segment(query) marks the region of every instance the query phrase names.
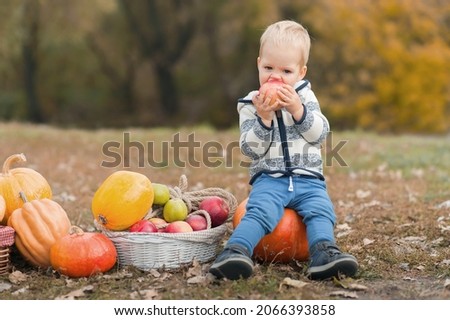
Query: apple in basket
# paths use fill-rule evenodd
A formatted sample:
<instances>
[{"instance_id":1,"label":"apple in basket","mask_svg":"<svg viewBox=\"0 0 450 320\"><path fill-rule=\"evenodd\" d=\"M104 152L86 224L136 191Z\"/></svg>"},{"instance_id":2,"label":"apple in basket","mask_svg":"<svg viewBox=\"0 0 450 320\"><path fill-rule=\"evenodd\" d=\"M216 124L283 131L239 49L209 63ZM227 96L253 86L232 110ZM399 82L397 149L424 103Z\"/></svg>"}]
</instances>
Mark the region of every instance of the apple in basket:
<instances>
[{"instance_id":1,"label":"apple in basket","mask_svg":"<svg viewBox=\"0 0 450 320\"><path fill-rule=\"evenodd\" d=\"M216 227L224 223L228 219L230 209L228 203L222 198L218 196L209 196L202 200L199 205L199 210L204 210L208 212L211 218L211 227Z\"/></svg>"},{"instance_id":2,"label":"apple in basket","mask_svg":"<svg viewBox=\"0 0 450 320\"><path fill-rule=\"evenodd\" d=\"M143 219L133 224L129 229L130 232L158 232L158 230L156 226L151 222L147 220Z\"/></svg>"},{"instance_id":3,"label":"apple in basket","mask_svg":"<svg viewBox=\"0 0 450 320\"><path fill-rule=\"evenodd\" d=\"M168 226L168 224L164 219L156 217L153 217L147 220L149 221L155 225L159 233L160 232L164 232L166 227Z\"/></svg>"},{"instance_id":4,"label":"apple in basket","mask_svg":"<svg viewBox=\"0 0 450 320\"><path fill-rule=\"evenodd\" d=\"M198 231L207 229L207 221L205 217L201 215L197 214L190 214L185 221L191 226L194 231Z\"/></svg>"},{"instance_id":5,"label":"apple in basket","mask_svg":"<svg viewBox=\"0 0 450 320\"><path fill-rule=\"evenodd\" d=\"M166 233L176 233L193 232L193 230L191 226L185 221L175 221L170 223L169 223L165 230Z\"/></svg>"}]
</instances>

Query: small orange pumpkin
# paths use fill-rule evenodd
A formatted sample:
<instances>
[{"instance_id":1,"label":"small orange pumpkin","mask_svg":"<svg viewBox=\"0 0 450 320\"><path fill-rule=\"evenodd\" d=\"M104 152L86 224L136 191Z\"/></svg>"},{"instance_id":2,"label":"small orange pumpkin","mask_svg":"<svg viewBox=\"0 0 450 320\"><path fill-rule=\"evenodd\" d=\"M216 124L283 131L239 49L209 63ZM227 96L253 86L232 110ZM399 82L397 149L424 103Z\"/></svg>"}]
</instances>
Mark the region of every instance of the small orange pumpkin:
<instances>
[{"instance_id":1,"label":"small orange pumpkin","mask_svg":"<svg viewBox=\"0 0 450 320\"><path fill-rule=\"evenodd\" d=\"M122 170L113 173L102 183L95 193L92 202L92 213L97 222L108 229L116 231L126 230L136 222L144 218L152 206L154 198L154 193L151 181L145 175L135 172Z\"/></svg>"},{"instance_id":2,"label":"small orange pumpkin","mask_svg":"<svg viewBox=\"0 0 450 320\"><path fill-rule=\"evenodd\" d=\"M34 170L29 168L18 168L10 169L11 165L18 162L25 162L26 158L24 154L13 154L4 161L2 173L0 173L0 195L3 196L6 203L6 210L1 224L6 224L10 216L15 209L22 207L23 203L19 196L19 192L23 192L29 201L36 199L47 198L52 198L52 191L50 186L45 178L41 174Z\"/></svg>"},{"instance_id":3,"label":"small orange pumpkin","mask_svg":"<svg viewBox=\"0 0 450 320\"><path fill-rule=\"evenodd\" d=\"M8 220L8 225L15 229L15 244L18 250L25 259L33 265L41 267L47 267L51 266L50 259L50 248L57 240L68 233L71 225L69 218L63 208L55 201L48 199L36 199L28 202L22 192L21 195L25 203L13 212Z\"/></svg>"},{"instance_id":4,"label":"small orange pumpkin","mask_svg":"<svg viewBox=\"0 0 450 320\"><path fill-rule=\"evenodd\" d=\"M50 250L50 258L52 266L55 270L70 277L87 277L108 271L116 264L117 258L117 251L112 241L104 234L92 232L85 232L80 228L73 225L70 229L69 234L57 240Z\"/></svg>"},{"instance_id":5,"label":"small orange pumpkin","mask_svg":"<svg viewBox=\"0 0 450 320\"><path fill-rule=\"evenodd\" d=\"M255 258L261 261L272 262L281 262L286 263L294 260L301 261L305 261L309 258L308 244L306 234L306 227L302 220L301 216L293 209L285 208L283 216L273 231L262 238L255 248L253 254ZM233 217L233 227L236 228L245 214L246 206L248 199L247 198L238 205Z\"/></svg>"}]
</instances>

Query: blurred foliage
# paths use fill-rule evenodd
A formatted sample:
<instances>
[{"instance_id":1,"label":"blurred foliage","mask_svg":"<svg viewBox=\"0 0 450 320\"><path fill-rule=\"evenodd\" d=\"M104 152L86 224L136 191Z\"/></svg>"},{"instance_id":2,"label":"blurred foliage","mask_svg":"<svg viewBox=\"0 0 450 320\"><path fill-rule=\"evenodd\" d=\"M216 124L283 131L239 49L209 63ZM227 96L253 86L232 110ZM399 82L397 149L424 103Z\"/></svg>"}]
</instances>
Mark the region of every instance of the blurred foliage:
<instances>
[{"instance_id":1,"label":"blurred foliage","mask_svg":"<svg viewBox=\"0 0 450 320\"><path fill-rule=\"evenodd\" d=\"M258 87L256 64L260 35L267 25L280 19L294 19L306 25L312 37L312 49L307 75L334 129L363 129L386 132L448 133L450 125L450 2L442 0L343 0L339 1L319 0L290 1L286 0L189 0L185 1L173 0L1 0L0 8L0 119L50 123L61 126L101 127L106 126L154 126L204 123L221 128L237 125L236 100Z\"/></svg>"}]
</instances>

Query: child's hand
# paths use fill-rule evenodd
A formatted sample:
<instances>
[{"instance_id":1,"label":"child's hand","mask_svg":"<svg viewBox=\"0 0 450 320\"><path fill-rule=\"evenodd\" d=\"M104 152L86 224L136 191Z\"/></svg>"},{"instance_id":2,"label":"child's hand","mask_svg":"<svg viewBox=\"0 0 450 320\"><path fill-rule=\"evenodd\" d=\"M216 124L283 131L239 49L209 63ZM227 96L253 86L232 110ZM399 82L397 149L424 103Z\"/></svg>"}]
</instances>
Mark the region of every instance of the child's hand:
<instances>
[{"instance_id":1,"label":"child's hand","mask_svg":"<svg viewBox=\"0 0 450 320\"><path fill-rule=\"evenodd\" d=\"M270 95L264 96L262 94L258 94L253 97L252 101L255 107L256 107L257 113L258 115L266 126L270 127L271 125L274 114L274 112L280 108L278 101L271 105L270 103L272 98Z\"/></svg>"},{"instance_id":2,"label":"child's hand","mask_svg":"<svg viewBox=\"0 0 450 320\"><path fill-rule=\"evenodd\" d=\"M300 97L292 86L283 84L281 89L278 90L278 94L279 98L278 101L280 106L285 108L293 117L297 122L302 118L304 110L302 104Z\"/></svg>"}]
</instances>

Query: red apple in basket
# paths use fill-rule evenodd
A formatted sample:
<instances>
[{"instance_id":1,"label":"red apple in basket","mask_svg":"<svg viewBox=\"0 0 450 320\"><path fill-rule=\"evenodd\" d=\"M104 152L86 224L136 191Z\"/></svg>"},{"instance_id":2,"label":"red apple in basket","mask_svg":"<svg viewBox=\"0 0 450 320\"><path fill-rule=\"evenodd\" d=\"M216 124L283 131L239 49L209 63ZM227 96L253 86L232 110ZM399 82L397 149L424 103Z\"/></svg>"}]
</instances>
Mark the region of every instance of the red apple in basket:
<instances>
[{"instance_id":1,"label":"red apple in basket","mask_svg":"<svg viewBox=\"0 0 450 320\"><path fill-rule=\"evenodd\" d=\"M199 205L199 209L204 210L208 212L211 218L211 227L215 227L220 225L224 223L228 218L230 209L228 203L222 198L218 196L211 196L202 200Z\"/></svg>"},{"instance_id":2,"label":"red apple in basket","mask_svg":"<svg viewBox=\"0 0 450 320\"><path fill-rule=\"evenodd\" d=\"M205 217L201 215L197 214L190 214L185 221L191 226L194 231L198 231L207 229L207 221Z\"/></svg>"},{"instance_id":3,"label":"red apple in basket","mask_svg":"<svg viewBox=\"0 0 450 320\"><path fill-rule=\"evenodd\" d=\"M154 217L147 220L149 221L155 225L159 233L160 232L164 232L164 231L168 224L164 219L156 217Z\"/></svg>"},{"instance_id":4,"label":"red apple in basket","mask_svg":"<svg viewBox=\"0 0 450 320\"><path fill-rule=\"evenodd\" d=\"M147 220L143 219L145 220L141 220L133 224L129 229L130 232L157 232L158 230L156 226L151 222Z\"/></svg>"},{"instance_id":5,"label":"red apple in basket","mask_svg":"<svg viewBox=\"0 0 450 320\"><path fill-rule=\"evenodd\" d=\"M169 223L165 230L166 233L178 233L189 232L193 232L193 230L191 226L185 221L176 221Z\"/></svg>"}]
</instances>

